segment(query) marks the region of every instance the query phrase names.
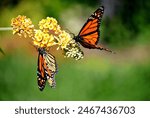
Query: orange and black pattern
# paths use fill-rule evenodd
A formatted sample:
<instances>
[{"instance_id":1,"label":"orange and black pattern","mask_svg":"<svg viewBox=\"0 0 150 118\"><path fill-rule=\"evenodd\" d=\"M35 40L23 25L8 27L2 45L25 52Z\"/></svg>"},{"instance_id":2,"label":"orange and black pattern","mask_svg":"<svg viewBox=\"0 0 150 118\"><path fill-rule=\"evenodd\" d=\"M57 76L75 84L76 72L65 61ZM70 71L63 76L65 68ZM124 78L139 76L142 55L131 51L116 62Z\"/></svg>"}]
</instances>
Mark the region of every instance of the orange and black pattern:
<instances>
[{"instance_id":1,"label":"orange and black pattern","mask_svg":"<svg viewBox=\"0 0 150 118\"><path fill-rule=\"evenodd\" d=\"M38 57L38 61L37 76L38 86L41 91L45 88L46 83L47 79L49 81L51 81L50 87L51 86L53 89L56 85L56 81L55 83L54 75L55 75L57 71L57 67L55 57L52 55L46 52L44 48L39 48L38 51L39 52Z\"/></svg>"},{"instance_id":2,"label":"orange and black pattern","mask_svg":"<svg viewBox=\"0 0 150 118\"><path fill-rule=\"evenodd\" d=\"M112 52L112 51L106 48L101 45L97 45L98 42L100 37L100 33L99 29L101 21L104 11L104 7L102 6L96 10L88 19L87 21L82 28L77 36L74 37L74 41L75 40L80 43L83 47L91 49L96 49L105 50L111 52Z\"/></svg>"}]
</instances>

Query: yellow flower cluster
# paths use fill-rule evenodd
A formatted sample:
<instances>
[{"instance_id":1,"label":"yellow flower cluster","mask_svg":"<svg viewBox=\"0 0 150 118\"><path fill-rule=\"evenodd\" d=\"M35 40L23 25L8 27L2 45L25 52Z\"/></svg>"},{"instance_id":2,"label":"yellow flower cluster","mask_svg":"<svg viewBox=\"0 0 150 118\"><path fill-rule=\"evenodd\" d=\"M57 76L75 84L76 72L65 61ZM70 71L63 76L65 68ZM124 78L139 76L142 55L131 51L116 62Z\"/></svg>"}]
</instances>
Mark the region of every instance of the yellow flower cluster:
<instances>
[{"instance_id":1,"label":"yellow flower cluster","mask_svg":"<svg viewBox=\"0 0 150 118\"><path fill-rule=\"evenodd\" d=\"M55 42L57 43L44 43L43 45L43 41L40 40L40 42L37 38L37 41L35 37L34 40L36 43L36 45L38 41L39 43L38 47L39 46L40 47L44 45L46 48L47 46L47 48L56 44L59 45L63 50L67 45L68 41L72 40L71 39L70 35L66 32L62 30L61 29L57 22L57 20L51 17L47 17L46 19L42 19L39 23L39 29L44 33L42 34L51 35L51 39L52 37L54 41ZM44 38L43 40L45 40Z\"/></svg>"},{"instance_id":2,"label":"yellow flower cluster","mask_svg":"<svg viewBox=\"0 0 150 118\"><path fill-rule=\"evenodd\" d=\"M62 32L58 35L59 41L58 39L58 43L61 47L63 49L67 48L67 46L72 39L69 33L68 33L63 30L64 31L60 31Z\"/></svg>"},{"instance_id":3,"label":"yellow flower cluster","mask_svg":"<svg viewBox=\"0 0 150 118\"><path fill-rule=\"evenodd\" d=\"M35 46L42 47L46 47L46 48L57 44L54 40L54 36L51 34L45 33L40 30L35 30L35 33L33 39L33 43Z\"/></svg>"},{"instance_id":4,"label":"yellow flower cluster","mask_svg":"<svg viewBox=\"0 0 150 118\"><path fill-rule=\"evenodd\" d=\"M24 35L22 36L26 37L28 36L31 37L33 36L34 26L32 23L33 22L29 19L31 18L26 18L26 16L22 16L20 15L17 17L12 19L11 21L11 25L13 29L13 34L18 34L20 36Z\"/></svg>"},{"instance_id":5,"label":"yellow flower cluster","mask_svg":"<svg viewBox=\"0 0 150 118\"><path fill-rule=\"evenodd\" d=\"M46 19L42 19L39 23L39 29L46 33L50 33L48 32L53 33L57 34L61 32L60 26L57 24L57 20L51 17L47 17Z\"/></svg>"},{"instance_id":6,"label":"yellow flower cluster","mask_svg":"<svg viewBox=\"0 0 150 118\"><path fill-rule=\"evenodd\" d=\"M15 34L22 35L26 37L27 35L30 37L32 37L33 45L34 45L39 48L43 48L47 49L51 47L51 46L58 45L65 53L65 57L72 57L76 59L77 60L83 58L83 53L78 45L72 38L70 35L70 34L63 30L60 29L62 28L58 25L57 20L51 17L47 17L46 19L42 19L39 23L39 29L34 29L34 26L29 18L26 18L26 16L20 16L20 15L17 17L12 19L12 23L11 24L13 28L13 34Z\"/></svg>"}]
</instances>

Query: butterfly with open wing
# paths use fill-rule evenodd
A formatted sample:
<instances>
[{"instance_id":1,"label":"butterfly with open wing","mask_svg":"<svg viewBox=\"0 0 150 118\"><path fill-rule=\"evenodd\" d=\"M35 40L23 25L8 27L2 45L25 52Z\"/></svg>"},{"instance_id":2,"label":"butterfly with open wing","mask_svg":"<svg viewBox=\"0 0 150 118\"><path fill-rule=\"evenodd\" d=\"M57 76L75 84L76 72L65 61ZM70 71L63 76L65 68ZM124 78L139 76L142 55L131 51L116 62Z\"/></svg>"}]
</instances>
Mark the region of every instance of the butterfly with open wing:
<instances>
[{"instance_id":1,"label":"butterfly with open wing","mask_svg":"<svg viewBox=\"0 0 150 118\"><path fill-rule=\"evenodd\" d=\"M73 37L73 38L75 41L80 43L83 47L91 49L98 49L103 50L114 53L114 52L109 49L106 48L100 44L98 44L98 43L100 36L100 32L99 28L101 23L101 21L104 11L104 6L102 6L96 10L88 19L87 21L81 29L78 35Z\"/></svg>"},{"instance_id":2,"label":"butterfly with open wing","mask_svg":"<svg viewBox=\"0 0 150 118\"><path fill-rule=\"evenodd\" d=\"M38 48L38 53L39 51L38 57L38 61L37 76L38 86L41 91L45 88L46 82L47 81L48 81L51 87L54 88L55 88L56 84L54 77L57 72L57 66L56 61L54 56L49 53L43 48Z\"/></svg>"}]
</instances>

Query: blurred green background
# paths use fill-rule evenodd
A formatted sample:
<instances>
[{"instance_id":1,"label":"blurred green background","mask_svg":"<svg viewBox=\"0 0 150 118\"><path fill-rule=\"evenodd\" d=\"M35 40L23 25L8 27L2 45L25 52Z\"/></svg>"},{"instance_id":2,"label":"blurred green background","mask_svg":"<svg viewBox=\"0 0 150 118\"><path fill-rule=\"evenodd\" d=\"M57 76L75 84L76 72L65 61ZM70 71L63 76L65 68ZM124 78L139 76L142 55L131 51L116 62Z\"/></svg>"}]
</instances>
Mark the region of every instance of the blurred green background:
<instances>
[{"instance_id":1,"label":"blurred green background","mask_svg":"<svg viewBox=\"0 0 150 118\"><path fill-rule=\"evenodd\" d=\"M96 50L82 49L85 53L84 59L77 61L73 59L63 58L62 52L55 49L52 50L52 54L56 56L59 69L59 71L55 76L57 84L56 89L51 89L48 84L46 86L43 92L39 91L37 85L36 73L37 67L37 56L38 54L36 50L30 43L31 39L25 39L12 35L12 31L0 31L0 48L2 48L5 54L0 53L0 100L150 100L150 22L150 13L149 15L150 4L149 0L126 0L103 0L99 1L83 0L35 0L4 0L0 2L0 27L9 27L11 19L19 15L25 15L30 18L35 26L38 26L38 21L49 16L56 18L63 29L68 29L73 33L77 34L87 19L100 5L104 5L105 8L104 15L101 26L101 37L100 42L116 52L116 54L111 54L107 52Z\"/></svg>"}]
</instances>

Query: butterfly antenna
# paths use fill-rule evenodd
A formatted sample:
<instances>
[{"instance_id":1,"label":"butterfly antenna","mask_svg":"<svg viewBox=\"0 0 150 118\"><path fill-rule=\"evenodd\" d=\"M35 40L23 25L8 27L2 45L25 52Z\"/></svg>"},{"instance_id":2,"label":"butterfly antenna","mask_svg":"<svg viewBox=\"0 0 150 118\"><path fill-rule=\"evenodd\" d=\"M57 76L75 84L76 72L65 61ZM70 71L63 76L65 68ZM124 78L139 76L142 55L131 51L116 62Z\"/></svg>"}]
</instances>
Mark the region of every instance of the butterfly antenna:
<instances>
[{"instance_id":1,"label":"butterfly antenna","mask_svg":"<svg viewBox=\"0 0 150 118\"><path fill-rule=\"evenodd\" d=\"M74 38L75 36L75 34L73 33L68 29L65 30L68 32L69 32L69 34L73 35Z\"/></svg>"}]
</instances>

